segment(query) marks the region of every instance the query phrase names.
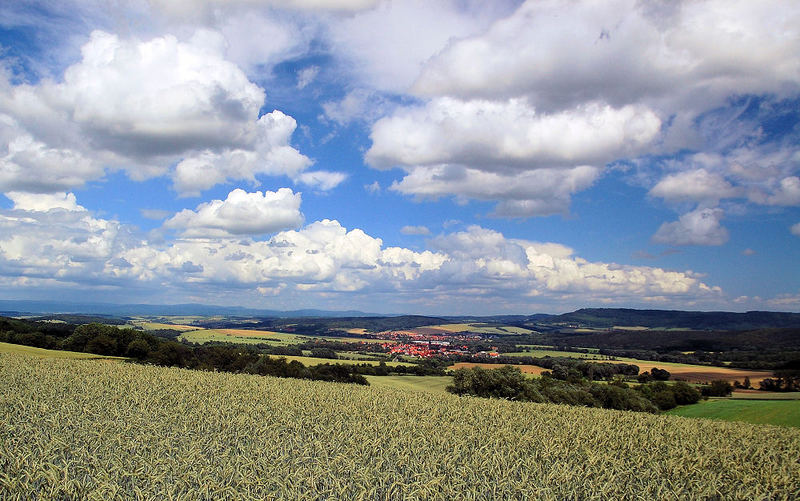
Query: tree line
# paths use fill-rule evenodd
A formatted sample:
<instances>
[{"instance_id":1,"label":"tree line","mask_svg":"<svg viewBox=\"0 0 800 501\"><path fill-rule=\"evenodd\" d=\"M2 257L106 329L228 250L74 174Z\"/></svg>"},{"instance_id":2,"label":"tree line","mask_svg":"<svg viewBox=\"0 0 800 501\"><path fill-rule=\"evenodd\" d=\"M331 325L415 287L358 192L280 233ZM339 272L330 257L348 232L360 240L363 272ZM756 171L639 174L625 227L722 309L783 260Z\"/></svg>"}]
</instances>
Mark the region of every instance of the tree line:
<instances>
[{"instance_id":1,"label":"tree line","mask_svg":"<svg viewBox=\"0 0 800 501\"><path fill-rule=\"evenodd\" d=\"M96 323L73 326L61 324L54 328L43 327L45 332L35 329L41 325L10 319L1 319L0 324L0 341L52 349L91 353L100 355L126 357L142 363L202 370L258 374L296 378L353 383L367 385L367 381L358 370L343 364L324 364L308 367L297 361L288 362L283 358L273 358L263 355L254 349L242 346L209 346L197 345L191 346L174 341L160 338L146 332Z\"/></svg>"},{"instance_id":2,"label":"tree line","mask_svg":"<svg viewBox=\"0 0 800 501\"><path fill-rule=\"evenodd\" d=\"M543 357L517 356L481 357L451 355L447 359L453 362L486 362L500 365L535 365L550 370L550 376L556 379L565 380L572 378L585 378L591 380L604 380L616 375L629 376L635 376L639 374L639 368L636 364L620 363L603 363L564 357Z\"/></svg>"},{"instance_id":3,"label":"tree line","mask_svg":"<svg viewBox=\"0 0 800 501\"><path fill-rule=\"evenodd\" d=\"M697 403L701 398L701 393L687 383L680 381L670 385L662 381L649 382L632 387L626 383L618 376L612 379L606 385L584 379L560 380L545 374L538 378L527 378L518 368L507 365L500 368L487 370L480 367L457 369L453 377L453 384L447 387L447 391L459 395L469 395L490 398L502 398L512 400L531 402L564 404L653 413L673 408L677 406Z\"/></svg>"}]
</instances>

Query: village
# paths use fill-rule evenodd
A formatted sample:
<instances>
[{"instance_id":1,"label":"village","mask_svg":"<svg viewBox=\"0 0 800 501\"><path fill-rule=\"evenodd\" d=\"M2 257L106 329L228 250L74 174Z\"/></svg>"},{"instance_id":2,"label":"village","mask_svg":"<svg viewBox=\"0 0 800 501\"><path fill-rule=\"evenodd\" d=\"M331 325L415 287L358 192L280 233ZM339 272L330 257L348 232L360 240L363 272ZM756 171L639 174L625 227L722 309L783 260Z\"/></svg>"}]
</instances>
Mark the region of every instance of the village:
<instances>
[{"instance_id":1,"label":"village","mask_svg":"<svg viewBox=\"0 0 800 501\"><path fill-rule=\"evenodd\" d=\"M392 355L399 356L406 356L425 359L425 358L444 357L455 355L486 358L487 357L493 358L500 357L495 346L489 351L482 351L471 353L468 346L458 342L473 342L482 340L481 335L472 333L468 334L444 335L425 332L403 331L388 331L380 333L381 339L392 339L396 342L382 343L382 347Z\"/></svg>"}]
</instances>

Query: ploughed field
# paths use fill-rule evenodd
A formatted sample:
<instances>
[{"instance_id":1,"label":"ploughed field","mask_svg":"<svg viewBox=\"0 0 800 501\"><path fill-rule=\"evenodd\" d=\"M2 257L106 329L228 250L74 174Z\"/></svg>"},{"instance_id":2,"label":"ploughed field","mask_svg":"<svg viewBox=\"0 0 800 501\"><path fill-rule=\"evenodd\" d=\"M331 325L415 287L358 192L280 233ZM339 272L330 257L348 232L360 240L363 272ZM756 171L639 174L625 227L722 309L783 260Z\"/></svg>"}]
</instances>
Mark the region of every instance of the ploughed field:
<instances>
[{"instance_id":1,"label":"ploughed field","mask_svg":"<svg viewBox=\"0 0 800 501\"><path fill-rule=\"evenodd\" d=\"M0 366L0 499L578 499L797 499L800 495L800 429L698 420L596 409L481 399L394 389L136 365L118 361L51 359L3 353Z\"/></svg>"}]
</instances>

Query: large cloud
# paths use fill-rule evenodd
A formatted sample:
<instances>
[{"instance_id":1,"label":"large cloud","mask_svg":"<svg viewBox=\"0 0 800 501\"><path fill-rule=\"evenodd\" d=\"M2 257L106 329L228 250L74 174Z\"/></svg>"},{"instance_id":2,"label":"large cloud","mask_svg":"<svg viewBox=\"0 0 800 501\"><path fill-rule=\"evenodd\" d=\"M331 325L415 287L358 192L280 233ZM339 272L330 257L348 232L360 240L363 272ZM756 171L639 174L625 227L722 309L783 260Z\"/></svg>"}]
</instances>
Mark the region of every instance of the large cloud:
<instances>
[{"instance_id":1,"label":"large cloud","mask_svg":"<svg viewBox=\"0 0 800 501\"><path fill-rule=\"evenodd\" d=\"M500 13L507 9L508 1L478 2L466 2L454 0L441 0L434 2L423 0L408 0L404 1L382 1L374 8L326 24L326 37L338 56L344 60L350 72L354 73L362 84L384 92L397 93L406 93L426 61L437 53L449 40L479 33Z\"/></svg>"},{"instance_id":2,"label":"large cloud","mask_svg":"<svg viewBox=\"0 0 800 501\"><path fill-rule=\"evenodd\" d=\"M428 165L450 163L473 166L488 170L526 170L538 167L572 166L589 163L603 164L623 155L633 153L654 139L661 125L659 118L646 108L630 106L617 109L595 103L555 114L540 114L524 100L516 99L501 102L480 100L464 101L447 98L437 98L424 107L403 109L375 123L371 135L373 144L366 154L366 161L376 167L390 167L398 165Z\"/></svg>"},{"instance_id":3,"label":"large cloud","mask_svg":"<svg viewBox=\"0 0 800 501\"><path fill-rule=\"evenodd\" d=\"M426 65L415 86L417 92L433 96L448 95L464 98L493 98L526 95L535 106L552 109L567 109L584 102L600 100L617 107L644 100L689 102L704 109L733 94L781 92L788 86L796 91L800 69L800 55L797 50L800 37L800 6L791 0L776 0L755 3L747 0L720 0L658 3L621 0L599 3L587 1L565 2L560 0L538 1L529 0L511 16L496 23L484 34L453 42Z\"/></svg>"},{"instance_id":4,"label":"large cloud","mask_svg":"<svg viewBox=\"0 0 800 501\"><path fill-rule=\"evenodd\" d=\"M253 144L252 149L242 148L227 149L220 152L209 149L196 153L181 160L175 168L173 179L176 190L181 194L198 196L200 192L213 186L231 180L247 180L256 185L256 174L277 175L284 174L297 179L312 162L289 145L289 140L296 127L296 121L278 110L264 115L257 120L255 132L257 139Z\"/></svg>"},{"instance_id":5,"label":"large cloud","mask_svg":"<svg viewBox=\"0 0 800 501\"><path fill-rule=\"evenodd\" d=\"M567 213L572 194L588 187L596 180L599 174L599 169L589 166L582 166L570 169L540 169L519 173L506 173L486 172L479 169L472 169L456 165L435 166L411 168L405 177L391 186L392 190L422 198L436 198L455 194L458 199L503 200L495 209L494 214L501 217L525 217Z\"/></svg>"},{"instance_id":6,"label":"large cloud","mask_svg":"<svg viewBox=\"0 0 800 501\"><path fill-rule=\"evenodd\" d=\"M382 168L401 166L407 171L406 177L394 186L398 191L419 197L452 195L464 199L501 200L495 215L510 217L523 217L567 212L571 194L589 187L598 176L600 166L623 155L635 153L654 139L660 129L660 121L649 109L633 106L617 109L595 103L555 114L540 115L521 98L498 102L481 100L465 101L438 97L423 107L403 109L375 123L371 131L373 143L365 158L372 166Z\"/></svg>"},{"instance_id":7,"label":"large cloud","mask_svg":"<svg viewBox=\"0 0 800 501\"><path fill-rule=\"evenodd\" d=\"M23 193L8 193L14 204L13 209L0 211L0 275L20 286L38 287L42 282L49 284L84 284L103 286L114 282L114 278L105 274L106 263L113 262L118 266L125 266L124 260L120 260L119 256L126 247L139 244L129 232L116 221L98 218L78 204L74 195L65 193L38 195Z\"/></svg>"},{"instance_id":8,"label":"large cloud","mask_svg":"<svg viewBox=\"0 0 800 501\"><path fill-rule=\"evenodd\" d=\"M176 163L175 187L180 193L197 195L203 189L228 180L256 180L257 175L287 175L295 178L313 163L290 145L290 138L296 126L295 120L278 111L258 117L265 95L262 89L250 81L242 70L223 56L224 40L215 32L199 31L186 42L169 35L145 41L124 40L115 35L95 30L83 48L81 61L69 67L60 82L45 80L35 85L12 85L5 80L0 98L0 135L6 150L0 165L0 191L23 190L38 192L63 191L102 176L105 168L125 168L132 178L141 179L166 173Z\"/></svg>"},{"instance_id":9,"label":"large cloud","mask_svg":"<svg viewBox=\"0 0 800 501\"><path fill-rule=\"evenodd\" d=\"M666 297L707 299L719 296L719 289L707 286L691 273L666 271L658 268L623 266L605 263L594 263L572 256L572 250L560 245L507 239L500 233L475 226L466 231L437 237L431 241L436 251L417 252L397 247L384 247L381 240L370 236L358 229L348 230L335 221L322 220L298 230L281 232L266 241L230 240L178 241L161 250L150 247L139 247L127 250L122 256L131 266L123 271L134 276L155 280L162 275L194 284L226 284L311 293L354 293L365 294L390 292L435 300L437 296L462 296L467 299L477 287L484 297L506 298L518 302L528 297L549 295L594 300L604 296L608 300L662 300Z\"/></svg>"},{"instance_id":10,"label":"large cloud","mask_svg":"<svg viewBox=\"0 0 800 501\"><path fill-rule=\"evenodd\" d=\"M497 199L501 205L530 206L536 210L497 210L496 214L529 215L563 212L563 196L555 205L532 194L526 201L510 200L490 188L478 196L462 190L464 186L477 186L488 173L514 173L583 165L600 169L615 161L644 159L639 164L664 165L663 159L678 152L716 155L729 160L755 150L756 156L770 153L765 144L775 145L775 138L764 133L766 119L780 113L783 98L792 103L800 91L800 9L795 2L777 0L763 4L714 0L660 4L622 0L604 3L531 0L481 33L453 40L425 64L412 90L425 103L400 107L373 125L367 163L378 168L402 167L414 177L417 170L452 165L467 167L474 180L445 187L450 194L463 198ZM779 172L768 179L743 182L733 173L734 163L713 169L692 162L653 176L651 195L674 201L713 201L736 196L767 205L795 205L796 137L782 140L789 154L781 164L770 166ZM418 183L403 179L409 194Z\"/></svg>"},{"instance_id":11,"label":"large cloud","mask_svg":"<svg viewBox=\"0 0 800 501\"><path fill-rule=\"evenodd\" d=\"M244 235L258 235L301 226L304 218L300 211L301 197L299 193L293 193L289 188L282 188L275 192L263 192L248 193L240 189L236 189L230 192L226 200L215 200L199 205L195 211L185 209L165 222L164 227L171 229L182 229L182 237L198 237L202 238L239 236Z\"/></svg>"},{"instance_id":12,"label":"large cloud","mask_svg":"<svg viewBox=\"0 0 800 501\"><path fill-rule=\"evenodd\" d=\"M149 291L154 300L185 298L206 302L217 299L222 291L236 291L236 297L251 304L262 294L279 294L283 301L298 297L369 307L414 309L413 303L424 302L430 308L458 304L458 311L497 310L483 301L501 301L516 310L533 301L571 305L588 302L671 301L718 301L722 296L718 288L706 286L694 273L586 261L562 245L510 239L498 232L473 225L465 231L437 236L430 242L432 250L417 251L384 245L382 241L358 229L347 229L334 220L317 221L299 229L279 232L267 240L256 240L246 235L264 230L245 223L259 221L271 199L282 206L290 205L296 195L283 190L270 194L232 192L225 201L215 201L176 215L168 224L205 237L155 243L136 237L129 229L115 221L98 218L79 205L72 194L39 195L13 194L14 208L0 211L0 283L13 283L20 291L28 287L53 287L81 284L89 290L105 289Z\"/></svg>"}]
</instances>

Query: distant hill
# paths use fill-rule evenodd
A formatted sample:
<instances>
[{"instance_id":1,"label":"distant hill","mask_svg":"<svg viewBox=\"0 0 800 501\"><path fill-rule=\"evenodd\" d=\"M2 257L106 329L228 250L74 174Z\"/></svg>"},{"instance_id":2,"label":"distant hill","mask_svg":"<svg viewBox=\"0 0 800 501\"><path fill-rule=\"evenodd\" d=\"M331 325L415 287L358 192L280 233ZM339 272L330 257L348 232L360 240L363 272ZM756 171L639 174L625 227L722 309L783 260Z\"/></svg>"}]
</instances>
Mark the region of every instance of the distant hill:
<instances>
[{"instance_id":1,"label":"distant hill","mask_svg":"<svg viewBox=\"0 0 800 501\"><path fill-rule=\"evenodd\" d=\"M582 327L601 328L610 328L616 326L638 326L656 329L729 330L746 330L766 328L800 328L800 313L754 311L742 313L685 311L675 310L645 310L610 308L585 308L574 312L551 316L536 315L529 317L528 321L550 325L571 324Z\"/></svg>"},{"instance_id":2,"label":"distant hill","mask_svg":"<svg viewBox=\"0 0 800 501\"><path fill-rule=\"evenodd\" d=\"M0 315L12 316L35 315L90 315L106 317L153 316L218 316L265 319L274 318L342 319L341 325L375 327L382 324L387 328L409 328L413 326L430 325L451 322L482 322L515 325L524 325L555 329L582 327L609 329L615 326L638 326L653 329L716 330L748 330L768 328L800 328L800 313L753 311L744 313L667 310L644 310L617 308L586 308L558 315L542 314L522 315L468 316L441 316L433 317L409 315L367 313L355 310L341 311L306 309L287 311L229 306L194 304L153 305L147 304L77 303L57 301L0 300ZM376 319L390 319L402 316L402 320L381 322ZM370 319L368 325L363 325L365 319Z\"/></svg>"}]
</instances>

